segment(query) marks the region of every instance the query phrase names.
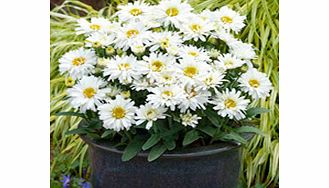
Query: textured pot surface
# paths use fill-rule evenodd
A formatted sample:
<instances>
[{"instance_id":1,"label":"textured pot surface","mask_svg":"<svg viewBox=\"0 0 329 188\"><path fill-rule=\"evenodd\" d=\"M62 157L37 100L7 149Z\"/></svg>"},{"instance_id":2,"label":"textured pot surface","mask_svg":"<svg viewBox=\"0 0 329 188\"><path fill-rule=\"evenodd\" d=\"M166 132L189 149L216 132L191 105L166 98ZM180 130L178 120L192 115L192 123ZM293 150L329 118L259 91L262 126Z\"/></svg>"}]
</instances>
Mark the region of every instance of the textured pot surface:
<instances>
[{"instance_id":1,"label":"textured pot surface","mask_svg":"<svg viewBox=\"0 0 329 188\"><path fill-rule=\"evenodd\" d=\"M94 188L184 188L236 188L238 183L240 164L240 146L232 143L226 143L214 145L171 152L166 153L158 159L152 162L147 162L147 153L141 153L130 161L126 162L121 161L122 151L116 149L107 143L93 141L83 136L80 137L89 145L89 155L91 163L92 172L91 181Z\"/></svg>"}]
</instances>

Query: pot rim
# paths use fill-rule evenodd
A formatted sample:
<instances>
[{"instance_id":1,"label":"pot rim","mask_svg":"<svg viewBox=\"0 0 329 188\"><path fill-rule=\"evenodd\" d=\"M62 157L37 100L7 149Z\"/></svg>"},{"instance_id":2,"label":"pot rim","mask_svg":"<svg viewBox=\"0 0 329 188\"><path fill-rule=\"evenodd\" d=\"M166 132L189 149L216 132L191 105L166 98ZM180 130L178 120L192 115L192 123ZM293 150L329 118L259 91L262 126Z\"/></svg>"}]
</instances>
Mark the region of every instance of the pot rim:
<instances>
[{"instance_id":1,"label":"pot rim","mask_svg":"<svg viewBox=\"0 0 329 188\"><path fill-rule=\"evenodd\" d=\"M236 142L221 142L223 143L218 143L210 145L198 147L186 148L182 148L177 150L167 151L163 154L162 154L160 158L186 158L197 157L213 155L217 154L236 149L241 147L241 144ZM120 150L116 148L108 142L100 141L95 141L89 138L85 135L79 135L83 141L87 143L88 145L111 152L116 153L122 155L124 150ZM149 153L148 151L140 151L136 156L136 157L140 157L147 158ZM249 140L254 136L250 134L249 134L245 137Z\"/></svg>"}]
</instances>

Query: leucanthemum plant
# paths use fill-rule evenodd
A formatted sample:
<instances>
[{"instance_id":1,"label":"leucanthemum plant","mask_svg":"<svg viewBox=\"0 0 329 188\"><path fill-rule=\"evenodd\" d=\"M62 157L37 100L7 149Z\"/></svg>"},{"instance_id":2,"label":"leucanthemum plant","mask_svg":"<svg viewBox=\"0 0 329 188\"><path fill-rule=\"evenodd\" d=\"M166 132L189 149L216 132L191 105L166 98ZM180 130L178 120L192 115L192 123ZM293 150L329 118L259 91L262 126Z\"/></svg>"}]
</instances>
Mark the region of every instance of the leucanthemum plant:
<instances>
[{"instance_id":1,"label":"leucanthemum plant","mask_svg":"<svg viewBox=\"0 0 329 188\"><path fill-rule=\"evenodd\" d=\"M246 17L226 6L214 11L206 10L200 13L195 12L187 2L178 0L163 0L157 5L150 5L140 1L119 6L119 11L109 19L98 17L90 20L78 19L76 33L85 37L85 45L80 48L67 52L59 61L59 69L70 81L67 85L67 95L72 107L77 110L73 112L63 112L58 115L71 115L78 116L84 119L78 128L68 132L85 135L91 139L102 140L112 143L114 147L125 150L121 160L128 161L142 150L149 150L149 162L161 156L164 152L185 147L195 147L213 144L220 142L235 142L243 144L246 142L245 133L261 133L255 126L255 116L269 110L260 108L252 107L253 101L266 99L273 87L267 75L258 71L251 62L257 57L253 46L238 39L238 34L244 27Z\"/></svg>"}]
</instances>

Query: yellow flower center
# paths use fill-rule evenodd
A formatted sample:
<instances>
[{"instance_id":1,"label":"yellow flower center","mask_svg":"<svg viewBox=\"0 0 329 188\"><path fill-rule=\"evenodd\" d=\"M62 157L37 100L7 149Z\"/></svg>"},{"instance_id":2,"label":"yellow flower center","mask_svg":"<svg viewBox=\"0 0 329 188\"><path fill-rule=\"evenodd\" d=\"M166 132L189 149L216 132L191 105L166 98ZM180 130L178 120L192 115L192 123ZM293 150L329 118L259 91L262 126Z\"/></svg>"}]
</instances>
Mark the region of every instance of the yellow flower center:
<instances>
[{"instance_id":1,"label":"yellow flower center","mask_svg":"<svg viewBox=\"0 0 329 188\"><path fill-rule=\"evenodd\" d=\"M249 83L251 87L258 88L260 84L258 80L252 79L250 81L249 79Z\"/></svg>"},{"instance_id":2,"label":"yellow flower center","mask_svg":"<svg viewBox=\"0 0 329 188\"><path fill-rule=\"evenodd\" d=\"M183 73L184 71L184 75L192 78L194 76L198 73L198 69L194 66L186 66L188 67L184 68Z\"/></svg>"},{"instance_id":3,"label":"yellow flower center","mask_svg":"<svg viewBox=\"0 0 329 188\"><path fill-rule=\"evenodd\" d=\"M95 48L99 48L101 45L102 44L98 41L96 41L92 43L92 46Z\"/></svg>"},{"instance_id":4,"label":"yellow flower center","mask_svg":"<svg viewBox=\"0 0 329 188\"><path fill-rule=\"evenodd\" d=\"M168 48L169 46L169 40L167 37L165 40L164 38L161 42L161 48Z\"/></svg>"},{"instance_id":5,"label":"yellow flower center","mask_svg":"<svg viewBox=\"0 0 329 188\"><path fill-rule=\"evenodd\" d=\"M92 98L96 93L95 89L90 87L85 89L84 89L83 93L86 98Z\"/></svg>"},{"instance_id":6,"label":"yellow flower center","mask_svg":"<svg viewBox=\"0 0 329 188\"><path fill-rule=\"evenodd\" d=\"M167 91L163 91L162 94L163 97L172 97L173 96L173 92L166 90Z\"/></svg>"},{"instance_id":7,"label":"yellow flower center","mask_svg":"<svg viewBox=\"0 0 329 188\"><path fill-rule=\"evenodd\" d=\"M132 95L131 94L129 90L125 91L124 90L121 94L124 98L128 98Z\"/></svg>"},{"instance_id":8,"label":"yellow flower center","mask_svg":"<svg viewBox=\"0 0 329 188\"><path fill-rule=\"evenodd\" d=\"M129 38L137 36L139 33L139 31L135 29L130 29L132 30L128 30L126 33L127 37Z\"/></svg>"},{"instance_id":9,"label":"yellow flower center","mask_svg":"<svg viewBox=\"0 0 329 188\"><path fill-rule=\"evenodd\" d=\"M177 16L179 14L179 10L177 8L173 7L171 8L170 8L166 10L166 14L171 17Z\"/></svg>"},{"instance_id":10,"label":"yellow flower center","mask_svg":"<svg viewBox=\"0 0 329 188\"><path fill-rule=\"evenodd\" d=\"M194 87L189 93L189 97L192 98L196 96L197 94L197 93L194 89Z\"/></svg>"},{"instance_id":11,"label":"yellow flower center","mask_svg":"<svg viewBox=\"0 0 329 188\"><path fill-rule=\"evenodd\" d=\"M173 78L169 75L163 75L163 79L166 81L169 81Z\"/></svg>"},{"instance_id":12,"label":"yellow flower center","mask_svg":"<svg viewBox=\"0 0 329 188\"><path fill-rule=\"evenodd\" d=\"M118 68L121 72L122 70L126 70L130 69L130 64L126 63L122 63L118 65Z\"/></svg>"},{"instance_id":13,"label":"yellow flower center","mask_svg":"<svg viewBox=\"0 0 329 188\"><path fill-rule=\"evenodd\" d=\"M193 51L189 51L191 52L188 52L188 54L195 57L196 56L198 56L198 52Z\"/></svg>"},{"instance_id":14,"label":"yellow flower center","mask_svg":"<svg viewBox=\"0 0 329 188\"><path fill-rule=\"evenodd\" d=\"M134 16L138 16L138 15L142 14L142 10L138 8L134 8L130 10L130 14Z\"/></svg>"},{"instance_id":15,"label":"yellow flower center","mask_svg":"<svg viewBox=\"0 0 329 188\"><path fill-rule=\"evenodd\" d=\"M211 76L209 77L207 77L204 81L204 82L206 85L210 85L213 81L213 77Z\"/></svg>"},{"instance_id":16,"label":"yellow flower center","mask_svg":"<svg viewBox=\"0 0 329 188\"><path fill-rule=\"evenodd\" d=\"M197 24L193 24L191 25L191 29L193 32L197 32L201 30L201 26Z\"/></svg>"},{"instance_id":17,"label":"yellow flower center","mask_svg":"<svg viewBox=\"0 0 329 188\"><path fill-rule=\"evenodd\" d=\"M118 106L112 109L112 116L117 119L120 119L124 117L126 113L125 109L123 107L119 106Z\"/></svg>"},{"instance_id":18,"label":"yellow flower center","mask_svg":"<svg viewBox=\"0 0 329 188\"><path fill-rule=\"evenodd\" d=\"M156 115L156 111L153 109L151 109L146 112L146 116L152 118Z\"/></svg>"},{"instance_id":19,"label":"yellow flower center","mask_svg":"<svg viewBox=\"0 0 329 188\"><path fill-rule=\"evenodd\" d=\"M106 48L106 52L108 55L112 55L115 51L115 49L111 46L110 46Z\"/></svg>"},{"instance_id":20,"label":"yellow flower center","mask_svg":"<svg viewBox=\"0 0 329 188\"><path fill-rule=\"evenodd\" d=\"M227 66L233 66L234 63L232 62L234 61L228 60L224 62L224 65Z\"/></svg>"},{"instance_id":21,"label":"yellow flower center","mask_svg":"<svg viewBox=\"0 0 329 188\"><path fill-rule=\"evenodd\" d=\"M65 83L66 86L70 87L74 85L75 84L75 80L71 77L67 77L69 78L66 78Z\"/></svg>"},{"instance_id":22,"label":"yellow flower center","mask_svg":"<svg viewBox=\"0 0 329 188\"><path fill-rule=\"evenodd\" d=\"M231 17L227 16L223 16L222 18L221 16L221 21L224 23L229 24L233 22L233 19Z\"/></svg>"},{"instance_id":23,"label":"yellow flower center","mask_svg":"<svg viewBox=\"0 0 329 188\"><path fill-rule=\"evenodd\" d=\"M78 58L74 58L72 61L72 64L75 66L79 66L85 63L86 59L87 58L81 57L76 57Z\"/></svg>"},{"instance_id":24,"label":"yellow flower center","mask_svg":"<svg viewBox=\"0 0 329 188\"><path fill-rule=\"evenodd\" d=\"M235 101L231 99L227 99L226 101L225 99L224 105L225 103L225 107L230 109L236 107L236 102Z\"/></svg>"},{"instance_id":25,"label":"yellow flower center","mask_svg":"<svg viewBox=\"0 0 329 188\"><path fill-rule=\"evenodd\" d=\"M159 72L160 72L163 67L164 64L160 61L158 60L154 61L153 61L151 65L151 67L152 71Z\"/></svg>"},{"instance_id":26,"label":"yellow flower center","mask_svg":"<svg viewBox=\"0 0 329 188\"><path fill-rule=\"evenodd\" d=\"M101 26L97 24L92 24L88 27L90 27L90 29L95 30L95 31L100 30Z\"/></svg>"}]
</instances>

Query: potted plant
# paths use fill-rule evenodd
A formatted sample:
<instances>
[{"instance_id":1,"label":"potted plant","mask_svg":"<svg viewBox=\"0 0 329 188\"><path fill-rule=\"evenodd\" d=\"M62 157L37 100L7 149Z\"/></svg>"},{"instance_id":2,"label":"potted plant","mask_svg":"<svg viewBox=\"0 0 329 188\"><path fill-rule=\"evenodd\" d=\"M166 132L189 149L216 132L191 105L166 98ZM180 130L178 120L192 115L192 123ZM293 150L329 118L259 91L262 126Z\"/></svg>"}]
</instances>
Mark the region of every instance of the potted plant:
<instances>
[{"instance_id":1,"label":"potted plant","mask_svg":"<svg viewBox=\"0 0 329 188\"><path fill-rule=\"evenodd\" d=\"M119 11L109 18L95 17L90 20L78 19L76 33L85 37L85 45L65 53L59 61L59 71L67 76L67 98L76 111L59 113L59 115L79 116L83 119L78 127L67 134L80 134L81 138L88 144L92 171L92 183L95 188L112 187L217 187L229 188L237 186L240 166L240 148L248 139L247 133L261 133L255 126L257 122L255 115L269 111L266 109L254 107L254 101L268 97L272 86L266 74L259 72L251 61L257 57L251 44L245 43L238 39L239 33L245 25L245 18L226 6L214 11L206 10L197 14L188 3L177 0L163 0L157 5L151 5L138 1L119 6Z\"/></svg>"}]
</instances>

